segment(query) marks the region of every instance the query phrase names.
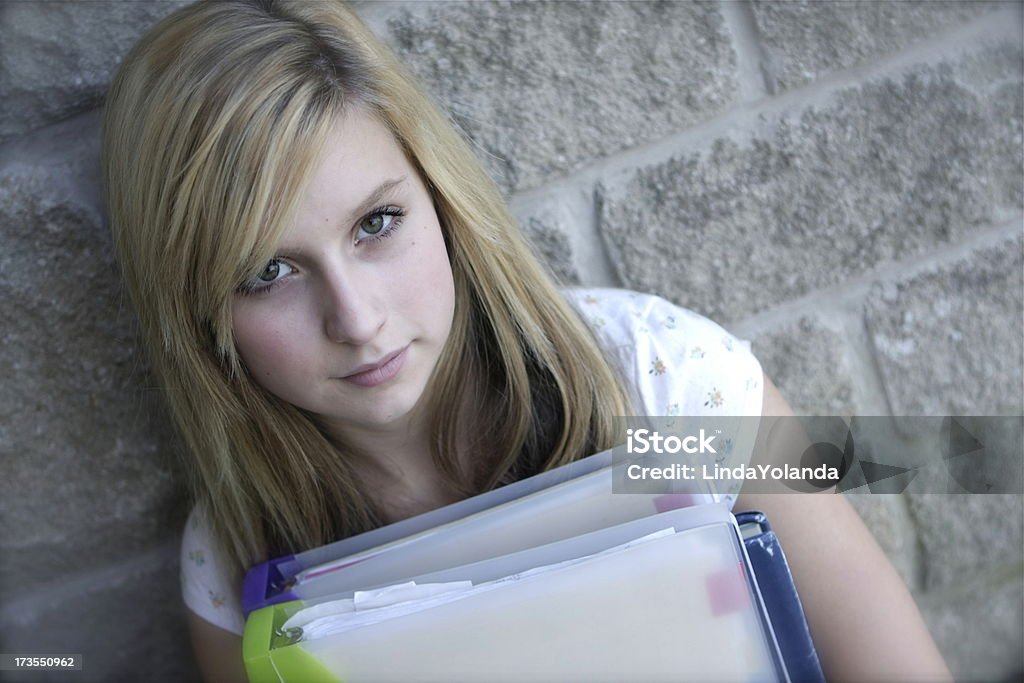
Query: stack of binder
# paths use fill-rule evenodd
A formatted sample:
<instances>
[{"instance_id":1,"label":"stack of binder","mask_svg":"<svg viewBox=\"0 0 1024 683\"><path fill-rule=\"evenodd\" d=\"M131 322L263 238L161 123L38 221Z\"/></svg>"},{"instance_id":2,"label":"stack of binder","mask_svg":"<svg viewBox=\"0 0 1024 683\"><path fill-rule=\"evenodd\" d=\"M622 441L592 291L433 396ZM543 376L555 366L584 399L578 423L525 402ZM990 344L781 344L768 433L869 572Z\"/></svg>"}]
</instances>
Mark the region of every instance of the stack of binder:
<instances>
[{"instance_id":1,"label":"stack of binder","mask_svg":"<svg viewBox=\"0 0 1024 683\"><path fill-rule=\"evenodd\" d=\"M246 668L252 682L465 681L623 681L693 680L748 681L824 680L783 555L763 515L746 513L738 519L712 494L691 491L650 494L611 494L616 471L607 452L455 504L321 548L257 565L246 575L242 599L247 618L242 647Z\"/></svg>"}]
</instances>

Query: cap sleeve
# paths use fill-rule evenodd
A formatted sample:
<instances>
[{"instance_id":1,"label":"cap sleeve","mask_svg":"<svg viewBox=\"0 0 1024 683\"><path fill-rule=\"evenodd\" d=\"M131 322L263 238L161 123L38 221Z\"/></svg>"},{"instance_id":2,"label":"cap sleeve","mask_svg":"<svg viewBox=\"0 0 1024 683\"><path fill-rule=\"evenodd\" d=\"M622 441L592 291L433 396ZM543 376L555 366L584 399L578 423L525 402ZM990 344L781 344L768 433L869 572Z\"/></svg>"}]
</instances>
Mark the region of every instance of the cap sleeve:
<instances>
[{"instance_id":1,"label":"cap sleeve","mask_svg":"<svg viewBox=\"0 0 1024 683\"><path fill-rule=\"evenodd\" d=\"M750 350L750 342L736 337L711 320L659 297L614 289L578 289L570 291L570 298L608 351L619 363L626 378L633 386L637 409L651 416L683 415L688 416L761 416L763 379L761 366Z\"/></svg>"},{"instance_id":2,"label":"cap sleeve","mask_svg":"<svg viewBox=\"0 0 1024 683\"><path fill-rule=\"evenodd\" d=\"M243 632L244 622L241 611L239 590L230 583L224 559L212 541L212 534L206 522L206 517L200 506L195 506L191 512L186 523L182 541L181 556L181 585L184 602L190 610L212 624L239 635Z\"/></svg>"},{"instance_id":3,"label":"cap sleeve","mask_svg":"<svg viewBox=\"0 0 1024 683\"><path fill-rule=\"evenodd\" d=\"M694 312L653 296L646 299L636 324L638 387L648 415L727 416L760 416L762 407L763 379L761 366L751 351L749 341L739 339L714 322Z\"/></svg>"},{"instance_id":4,"label":"cap sleeve","mask_svg":"<svg viewBox=\"0 0 1024 683\"><path fill-rule=\"evenodd\" d=\"M731 464L748 462L753 449L762 409L763 379L761 366L751 351L749 341L739 339L711 320L659 297L621 290L594 289L573 291L570 298L612 359L619 364L623 377L627 381L637 413L644 416L727 417L751 417L756 419L734 421L724 428L723 440L728 442ZM720 499L732 507L739 490L738 480L711 484Z\"/></svg>"}]
</instances>

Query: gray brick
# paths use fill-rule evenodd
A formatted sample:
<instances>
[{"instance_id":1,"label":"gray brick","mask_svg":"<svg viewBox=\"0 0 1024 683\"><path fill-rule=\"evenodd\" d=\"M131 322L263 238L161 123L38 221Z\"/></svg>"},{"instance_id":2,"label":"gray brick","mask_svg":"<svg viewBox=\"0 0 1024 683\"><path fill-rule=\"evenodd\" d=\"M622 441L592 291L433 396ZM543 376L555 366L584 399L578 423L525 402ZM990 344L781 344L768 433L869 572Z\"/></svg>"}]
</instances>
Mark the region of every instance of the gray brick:
<instances>
[{"instance_id":1,"label":"gray brick","mask_svg":"<svg viewBox=\"0 0 1024 683\"><path fill-rule=\"evenodd\" d=\"M557 204L538 207L519 219L525 234L538 256L555 276L565 284L579 285L581 281L580 276L574 261L570 235L575 227L566 207Z\"/></svg>"},{"instance_id":2,"label":"gray brick","mask_svg":"<svg viewBox=\"0 0 1024 683\"><path fill-rule=\"evenodd\" d=\"M396 50L478 147L486 165L506 190L517 190L533 186L615 152L663 137L724 110L736 97L736 59L717 4L704 3L646 3L482 2L478 3L439 3L419 12L404 12L388 21Z\"/></svg>"},{"instance_id":3,"label":"gray brick","mask_svg":"<svg viewBox=\"0 0 1024 683\"><path fill-rule=\"evenodd\" d=\"M875 285L865 303L865 320L893 415L961 415L1020 414L1024 407L1024 341L1020 330L1024 311L1024 241L1018 237L978 251L947 266L932 269L901 281Z\"/></svg>"},{"instance_id":4,"label":"gray brick","mask_svg":"<svg viewBox=\"0 0 1024 683\"><path fill-rule=\"evenodd\" d=\"M776 385L798 415L856 415L852 377L845 340L815 317L806 316L788 324L759 335L752 340L752 348L766 373Z\"/></svg>"},{"instance_id":5,"label":"gray brick","mask_svg":"<svg viewBox=\"0 0 1024 683\"><path fill-rule=\"evenodd\" d=\"M976 580L963 586L956 596L951 599L935 603L925 601L922 605L922 613L956 680L966 683L989 683L995 681L1020 681L1024 674L1024 578L1019 573L998 583L988 583Z\"/></svg>"},{"instance_id":6,"label":"gray brick","mask_svg":"<svg viewBox=\"0 0 1024 683\"><path fill-rule=\"evenodd\" d=\"M885 2L799 0L783 2L772 0L755 0L751 5L767 62L765 70L771 75L775 89L789 89L817 79L829 72L872 61L880 55L897 51L930 36L971 20L983 13L1001 7L1006 3L917 1Z\"/></svg>"},{"instance_id":7,"label":"gray brick","mask_svg":"<svg viewBox=\"0 0 1024 683\"><path fill-rule=\"evenodd\" d=\"M1019 46L997 45L985 49L958 64L956 74L959 81L972 86L978 94L989 99L994 121L999 125L1000 143L993 145L992 172L997 194L997 200L1001 205L1018 207L1023 205L1024 181L1021 169L1024 164L1024 134L1021 123L1024 119L1024 100L1021 96L1021 89L1024 82L1024 53Z\"/></svg>"},{"instance_id":8,"label":"gray brick","mask_svg":"<svg viewBox=\"0 0 1024 683\"><path fill-rule=\"evenodd\" d=\"M845 282L888 262L911 258L958 239L997 220L997 205L1018 212L1020 194L1007 189L1024 183L1021 154L1007 143L1020 137L1021 119L1006 118L1006 111L1021 107L1022 91L1001 91L1003 100L982 96L959 80L952 64L913 67L901 77L881 79L841 91L823 105L762 124L769 130L746 143L717 138L708 152L681 154L662 163L641 168L623 182L611 177L599 188L599 221L620 279L627 287L658 292L721 321L731 321L818 289ZM991 57L987 64L1004 80L1016 60ZM1020 46L1005 47L1020 58Z\"/></svg>"},{"instance_id":9,"label":"gray brick","mask_svg":"<svg viewBox=\"0 0 1024 683\"><path fill-rule=\"evenodd\" d=\"M164 0L160 2L125 2L117 0L91 0L87 2L52 0L45 2L7 2L0 4L0 108L0 139L65 119L77 113L98 106L109 81L123 56L146 29L164 15L185 4L189 0Z\"/></svg>"},{"instance_id":10,"label":"gray brick","mask_svg":"<svg viewBox=\"0 0 1024 683\"><path fill-rule=\"evenodd\" d=\"M14 154L0 169L0 238L5 246L0 258L0 301L4 302L5 327L0 331L0 413L5 416L0 442L5 475L0 481L4 523L0 532L0 585L29 590L33 582L100 565L179 533L182 517L180 479L173 464L174 442L144 362L140 359L132 314L121 289L109 232L100 219L95 191L97 133L95 117L90 128L69 127L24 154ZM30 571L33 566L47 566L48 574ZM16 158L35 158L30 164Z\"/></svg>"},{"instance_id":11,"label":"gray brick","mask_svg":"<svg viewBox=\"0 0 1024 683\"><path fill-rule=\"evenodd\" d=\"M71 595L58 589L58 597L48 600L43 595L23 613L0 621L3 631L2 642L5 652L40 653L82 653L83 671L43 679L38 672L22 675L4 672L3 681L31 683L46 680L70 680L92 683L151 681L155 683L174 683L200 680L191 651L179 588L177 547L169 547L158 556L147 556L142 563L129 563L103 575L114 575L96 585L83 585Z\"/></svg>"},{"instance_id":12,"label":"gray brick","mask_svg":"<svg viewBox=\"0 0 1024 683\"><path fill-rule=\"evenodd\" d=\"M954 586L971 580L977 575L1020 565L1024 558L1024 497L1017 495L958 495L906 493L921 543L921 559L925 588L932 590Z\"/></svg>"}]
</instances>

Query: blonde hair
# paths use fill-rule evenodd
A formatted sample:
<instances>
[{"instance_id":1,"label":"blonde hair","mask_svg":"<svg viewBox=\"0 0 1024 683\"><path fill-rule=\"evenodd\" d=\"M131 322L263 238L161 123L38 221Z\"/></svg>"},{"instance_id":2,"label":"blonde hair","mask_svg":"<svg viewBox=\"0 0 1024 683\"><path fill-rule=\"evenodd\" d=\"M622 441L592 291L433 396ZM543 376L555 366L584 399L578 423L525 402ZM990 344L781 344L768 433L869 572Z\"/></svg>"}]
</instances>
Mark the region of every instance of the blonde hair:
<instances>
[{"instance_id":1,"label":"blonde hair","mask_svg":"<svg viewBox=\"0 0 1024 683\"><path fill-rule=\"evenodd\" d=\"M348 106L363 105L389 128L431 191L448 248L456 289L455 321L428 390L434 399L431 449L438 471L467 495L565 463L614 444L613 416L629 413L626 391L577 314L565 301L523 239L500 194L466 144L383 44L341 3L258 0L223 0L189 6L165 18L130 52L109 91L104 126L104 170L110 220L124 276L140 319L143 338L189 456L192 483L217 535L241 569L272 554L300 551L376 526L382 521L374 502L366 498L340 444L328 440L305 413L263 390L249 377L233 346L230 304L237 287L265 265L290 218L332 124ZM480 471L463 472L456 461L459 408L475 385L473 425L486 427L489 438L478 447L496 449Z\"/></svg>"}]
</instances>

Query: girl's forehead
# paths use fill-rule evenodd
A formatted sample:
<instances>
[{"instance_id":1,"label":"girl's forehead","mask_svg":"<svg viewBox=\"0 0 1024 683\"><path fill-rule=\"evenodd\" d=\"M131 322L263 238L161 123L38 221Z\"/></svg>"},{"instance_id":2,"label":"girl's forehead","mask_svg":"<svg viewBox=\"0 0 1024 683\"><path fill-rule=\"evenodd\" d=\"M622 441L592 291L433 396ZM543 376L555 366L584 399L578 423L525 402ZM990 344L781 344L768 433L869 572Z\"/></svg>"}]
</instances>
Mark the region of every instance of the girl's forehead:
<instances>
[{"instance_id":1,"label":"girl's forehead","mask_svg":"<svg viewBox=\"0 0 1024 683\"><path fill-rule=\"evenodd\" d=\"M355 108L339 118L326 137L320 156L299 199L296 215L297 220L340 218L339 214L356 217L373 208L373 198L381 199L419 181L418 175L389 129L361 108Z\"/></svg>"}]
</instances>

